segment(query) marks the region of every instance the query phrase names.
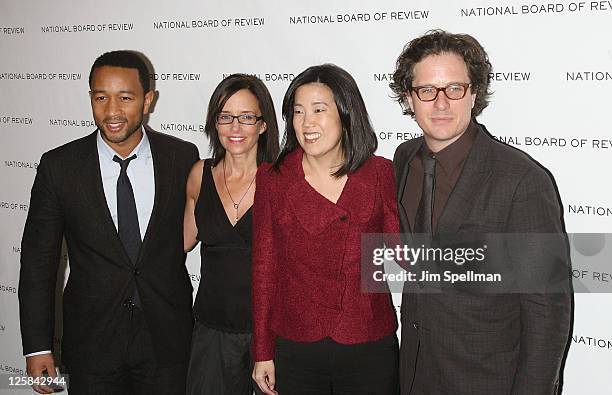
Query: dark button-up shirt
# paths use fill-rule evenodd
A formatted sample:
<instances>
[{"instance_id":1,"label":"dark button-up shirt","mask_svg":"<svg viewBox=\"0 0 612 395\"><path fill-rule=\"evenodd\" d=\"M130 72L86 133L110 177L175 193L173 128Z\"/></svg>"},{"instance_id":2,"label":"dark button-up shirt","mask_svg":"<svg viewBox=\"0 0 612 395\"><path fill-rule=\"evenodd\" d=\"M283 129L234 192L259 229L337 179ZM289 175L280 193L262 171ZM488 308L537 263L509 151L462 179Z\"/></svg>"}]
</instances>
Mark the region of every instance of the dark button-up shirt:
<instances>
[{"instance_id":1,"label":"dark button-up shirt","mask_svg":"<svg viewBox=\"0 0 612 395\"><path fill-rule=\"evenodd\" d=\"M422 193L422 187L424 171L422 159L423 155L434 154L437 161L436 165L434 205L432 219L432 229L436 232L438 221L451 194L458 180L475 138L477 129L472 121L466 131L461 137L454 142L437 153L432 153L424 141L418 154L414 156L410 163L410 169L405 187L409 193L403 193L402 204L405 209L410 223L414 224L415 219Z\"/></svg>"}]
</instances>

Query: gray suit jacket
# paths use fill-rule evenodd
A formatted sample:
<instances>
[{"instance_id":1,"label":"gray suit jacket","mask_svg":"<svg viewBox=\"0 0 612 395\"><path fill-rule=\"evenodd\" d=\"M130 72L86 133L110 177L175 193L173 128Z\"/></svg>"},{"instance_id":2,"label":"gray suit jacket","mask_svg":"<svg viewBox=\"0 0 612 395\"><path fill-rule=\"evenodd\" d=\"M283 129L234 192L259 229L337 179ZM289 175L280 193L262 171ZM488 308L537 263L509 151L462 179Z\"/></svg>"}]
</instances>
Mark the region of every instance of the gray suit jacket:
<instances>
[{"instance_id":1,"label":"gray suit jacket","mask_svg":"<svg viewBox=\"0 0 612 395\"><path fill-rule=\"evenodd\" d=\"M556 274L564 279L561 293L505 293L501 294L439 293L404 293L402 305L402 325L400 367L402 394L553 394L557 385L560 367L567 343L571 317L571 299L569 270ZM438 222L438 234L489 233L558 233L566 247L560 204L553 182L545 170L523 152L496 141L479 125L474 122L469 126L479 129L459 179ZM411 161L423 142L423 137L400 144L396 151L394 161L398 189L397 198L402 232L409 233L412 228L401 202L404 193L411 193L405 186ZM562 267L570 269L566 249L561 255ZM547 265L546 261L537 261L535 265Z\"/></svg>"}]
</instances>

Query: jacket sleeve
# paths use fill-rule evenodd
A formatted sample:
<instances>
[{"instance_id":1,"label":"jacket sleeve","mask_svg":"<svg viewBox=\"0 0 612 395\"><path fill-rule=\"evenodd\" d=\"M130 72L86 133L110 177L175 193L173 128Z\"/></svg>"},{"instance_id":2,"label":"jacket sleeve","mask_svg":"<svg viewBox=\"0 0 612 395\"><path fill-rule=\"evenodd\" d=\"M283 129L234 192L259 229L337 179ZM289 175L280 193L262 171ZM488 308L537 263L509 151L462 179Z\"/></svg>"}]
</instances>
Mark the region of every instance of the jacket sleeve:
<instances>
[{"instance_id":1,"label":"jacket sleeve","mask_svg":"<svg viewBox=\"0 0 612 395\"><path fill-rule=\"evenodd\" d=\"M546 280L542 285L541 293L520 293L520 315L521 327L519 361L513 385L512 394L553 394L558 381L558 375L567 344L571 317L571 297L570 268L568 250L557 193L549 176L540 168L532 168L522 178L516 189L508 222L508 232L524 236L523 238L541 237L541 241L528 243L522 242L519 254L521 263L514 268L522 271L519 276L525 274L526 265L538 265L532 270L546 274ZM555 284L552 290L550 284Z\"/></svg>"},{"instance_id":2,"label":"jacket sleeve","mask_svg":"<svg viewBox=\"0 0 612 395\"><path fill-rule=\"evenodd\" d=\"M64 228L64 219L63 212L59 199L54 190L55 183L52 176L49 161L45 154L41 159L31 192L30 204L23 235L21 246L21 262L18 293L20 310L20 322L24 355L40 351L53 349L53 342L55 315L55 295L57 272L59 264Z\"/></svg>"},{"instance_id":3,"label":"jacket sleeve","mask_svg":"<svg viewBox=\"0 0 612 395\"><path fill-rule=\"evenodd\" d=\"M253 349L254 361L265 361L274 359L275 336L271 328L271 321L277 278L277 253L274 241L272 212L273 200L276 192L272 186L272 174L269 166L265 165L258 170L256 181L256 188L254 201L253 220L252 267L252 300L253 322Z\"/></svg>"},{"instance_id":4,"label":"jacket sleeve","mask_svg":"<svg viewBox=\"0 0 612 395\"><path fill-rule=\"evenodd\" d=\"M398 212L396 197L396 183L392 161L385 160L382 164L380 171L380 183L381 193L383 201L385 218L384 223L384 232L388 234L397 234L400 232Z\"/></svg>"},{"instance_id":5,"label":"jacket sleeve","mask_svg":"<svg viewBox=\"0 0 612 395\"><path fill-rule=\"evenodd\" d=\"M192 166L200 159L199 155L199 151L197 147L192 143L190 143L189 146L189 157L188 155L189 170L191 170Z\"/></svg>"}]
</instances>

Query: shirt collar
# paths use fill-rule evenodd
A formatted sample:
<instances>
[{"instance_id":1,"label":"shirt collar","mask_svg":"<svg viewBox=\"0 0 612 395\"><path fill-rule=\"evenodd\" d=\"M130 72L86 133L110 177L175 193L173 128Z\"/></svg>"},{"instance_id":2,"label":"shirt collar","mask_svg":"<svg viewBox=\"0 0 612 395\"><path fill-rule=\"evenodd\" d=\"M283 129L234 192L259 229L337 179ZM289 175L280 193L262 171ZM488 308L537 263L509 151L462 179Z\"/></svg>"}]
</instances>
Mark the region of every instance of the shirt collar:
<instances>
[{"instance_id":1,"label":"shirt collar","mask_svg":"<svg viewBox=\"0 0 612 395\"><path fill-rule=\"evenodd\" d=\"M113 157L116 155L124 160L119 154L114 151L102 137L101 131L98 129L97 139L97 143L98 153L101 159L103 157L109 161L113 161ZM134 154L136 154L138 158L144 158L150 156L150 145L147 134L145 129L141 125L141 129L143 133L143 137L139 143L132 151L129 155L127 155L128 158Z\"/></svg>"},{"instance_id":2,"label":"shirt collar","mask_svg":"<svg viewBox=\"0 0 612 395\"><path fill-rule=\"evenodd\" d=\"M446 173L450 173L455 169L459 168L461 164L468 156L471 148L476 137L477 128L473 120L471 121L463 135L451 144L435 154L436 159L438 164ZM424 142L421 149L421 155L426 155L432 153Z\"/></svg>"}]
</instances>

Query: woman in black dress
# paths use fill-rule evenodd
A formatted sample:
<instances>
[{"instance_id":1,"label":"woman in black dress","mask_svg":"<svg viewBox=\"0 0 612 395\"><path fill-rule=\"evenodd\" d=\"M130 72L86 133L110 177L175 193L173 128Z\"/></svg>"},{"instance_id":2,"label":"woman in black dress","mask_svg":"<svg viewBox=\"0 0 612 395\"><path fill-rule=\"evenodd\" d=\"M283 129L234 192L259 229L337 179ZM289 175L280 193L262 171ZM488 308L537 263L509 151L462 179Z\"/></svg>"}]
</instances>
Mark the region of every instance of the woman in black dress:
<instances>
[{"instance_id":1,"label":"woman in black dress","mask_svg":"<svg viewBox=\"0 0 612 395\"><path fill-rule=\"evenodd\" d=\"M252 327L251 322L251 207L253 203L257 168L263 162L274 162L279 150L277 121L272 99L263 82L252 75L233 74L224 79L214 91L209 103L205 129L213 155L211 159L201 160L194 165L188 178L184 225L184 251L190 251L201 241L201 279L194 306L195 323L187 384L187 394L220 395L224 394L249 395L253 392L251 373L253 365L250 348Z\"/></svg>"}]
</instances>

